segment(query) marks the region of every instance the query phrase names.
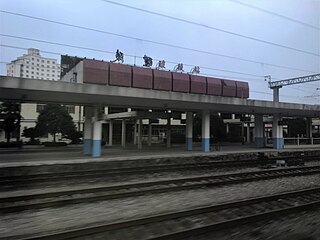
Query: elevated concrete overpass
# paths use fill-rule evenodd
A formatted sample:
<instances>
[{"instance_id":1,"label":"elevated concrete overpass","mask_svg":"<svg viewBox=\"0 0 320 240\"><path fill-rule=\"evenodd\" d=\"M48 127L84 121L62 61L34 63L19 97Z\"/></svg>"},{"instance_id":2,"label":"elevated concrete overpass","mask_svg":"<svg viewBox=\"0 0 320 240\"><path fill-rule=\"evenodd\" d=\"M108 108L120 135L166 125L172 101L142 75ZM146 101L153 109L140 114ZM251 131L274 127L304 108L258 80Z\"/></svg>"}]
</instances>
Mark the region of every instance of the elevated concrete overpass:
<instances>
[{"instance_id":1,"label":"elevated concrete overpass","mask_svg":"<svg viewBox=\"0 0 320 240\"><path fill-rule=\"evenodd\" d=\"M288 103L236 98L187 93L171 92L156 90L134 88L92 84L74 83L33 79L27 79L15 77L0 76L0 100L13 100L21 102L57 103L83 105L93 110L86 111L86 119L84 135L84 140L85 146L84 153L89 154L90 152L94 156L100 156L101 124L97 119L98 109L99 106L117 106L159 109L169 109L187 112L187 132L186 136L188 150L192 149L192 116L191 112L203 112L202 123L203 152L209 151L210 147L209 139L210 119L210 112L218 112L245 113L255 115L255 138L257 147L263 147L263 124L262 115L273 115L273 130L274 148L283 148L282 126L277 125L281 117L296 116L311 118L314 117L320 117L320 105L312 105Z\"/></svg>"}]
</instances>

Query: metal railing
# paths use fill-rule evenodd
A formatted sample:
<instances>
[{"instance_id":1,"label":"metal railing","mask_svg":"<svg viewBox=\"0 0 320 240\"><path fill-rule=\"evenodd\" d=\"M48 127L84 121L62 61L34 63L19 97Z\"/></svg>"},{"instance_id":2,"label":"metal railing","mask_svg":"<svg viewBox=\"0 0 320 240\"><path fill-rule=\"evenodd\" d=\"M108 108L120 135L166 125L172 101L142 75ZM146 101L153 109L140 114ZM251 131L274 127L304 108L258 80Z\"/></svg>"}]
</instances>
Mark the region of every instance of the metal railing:
<instances>
[{"instance_id":1,"label":"metal railing","mask_svg":"<svg viewBox=\"0 0 320 240\"><path fill-rule=\"evenodd\" d=\"M320 144L320 138L316 138L298 137L286 137L288 138L284 138L284 145L298 145L296 146L303 145L313 145ZM266 146L274 144L273 143L273 138L266 138L266 143L265 141Z\"/></svg>"},{"instance_id":2,"label":"metal railing","mask_svg":"<svg viewBox=\"0 0 320 240\"><path fill-rule=\"evenodd\" d=\"M284 138L284 144L291 145L309 145L320 144L320 138L314 138L300 137L290 138L292 137L288 138Z\"/></svg>"}]
</instances>

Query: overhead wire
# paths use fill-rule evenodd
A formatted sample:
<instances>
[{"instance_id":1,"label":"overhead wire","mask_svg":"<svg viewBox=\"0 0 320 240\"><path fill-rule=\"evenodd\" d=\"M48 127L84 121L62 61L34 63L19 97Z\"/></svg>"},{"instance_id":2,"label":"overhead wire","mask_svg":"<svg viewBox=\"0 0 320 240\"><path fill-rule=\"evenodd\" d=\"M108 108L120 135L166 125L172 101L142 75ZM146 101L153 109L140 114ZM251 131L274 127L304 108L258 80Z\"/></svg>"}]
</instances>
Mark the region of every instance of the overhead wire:
<instances>
[{"instance_id":1,"label":"overhead wire","mask_svg":"<svg viewBox=\"0 0 320 240\"><path fill-rule=\"evenodd\" d=\"M272 96L274 94L266 92L256 91L250 90L251 93L257 93L261 94L268 95ZM298 97L297 96L293 96L285 95L281 94L281 97L294 99L298 98L302 99L305 99L303 98L298 96Z\"/></svg>"},{"instance_id":2,"label":"overhead wire","mask_svg":"<svg viewBox=\"0 0 320 240\"><path fill-rule=\"evenodd\" d=\"M24 47L15 46L3 44L0 44L0 47L12 48L22 50L28 50L28 48ZM62 55L65 55L65 53L59 53L50 51L42 50L40 51L43 53L55 55L60 55L58 56Z\"/></svg>"},{"instance_id":3,"label":"overhead wire","mask_svg":"<svg viewBox=\"0 0 320 240\"><path fill-rule=\"evenodd\" d=\"M252 78L246 78L234 76L220 75L218 74L202 73L202 75L209 76L219 77L228 78L238 79L245 80L260 80L262 79ZM29 48L25 48L11 45L1 44L0 45L2 47L11 48L23 50L27 50ZM254 76L263 78L262 77L264 76L255 75L247 73L243 73L226 70L220 69L218 71L224 71L227 72L235 73L240 74ZM57 55L65 55L65 53L60 53L48 51L42 51L40 52L47 53ZM140 56L130 55L125 54L125 56L126 56L134 57L142 59L144 58ZM217 71L218 70L213 68L202 67L205 69ZM114 53L115 52L111 52L102 50L102 52ZM168 62L174 64L178 64L178 62ZM185 64L183 65L190 66L194 66L190 64ZM99 51L98 49L94 49L94 51ZM55 44L52 42L50 42L50 44ZM61 46L64 44L57 44ZM77 46L72 46L75 48L77 48ZM44 41L42 42L46 42L48 41ZM69 46L71 45L66 44ZM201 65L200 68L202 69Z\"/></svg>"},{"instance_id":4,"label":"overhead wire","mask_svg":"<svg viewBox=\"0 0 320 240\"><path fill-rule=\"evenodd\" d=\"M208 25L192 21L182 18L180 18L161 13L156 12L149 10L144 9L117 2L116 2L109 0L101 0L101 1L115 5L143 12L150 14L159 16L163 17L177 21L194 25L221 32L231 35L255 41L274 46L283 48L302 53L312 55L318 57L320 56L319 54L300 49L280 44L253 37L238 33L231 31L226 30Z\"/></svg>"},{"instance_id":5,"label":"overhead wire","mask_svg":"<svg viewBox=\"0 0 320 240\"><path fill-rule=\"evenodd\" d=\"M228 0L233 2L247 7L250 8L266 13L277 17L285 19L292 22L300 24L307 27L312 28L319 31L320 29L320 27L314 26L314 25L303 22L278 13L276 13L272 11L261 8L238 0Z\"/></svg>"},{"instance_id":6,"label":"overhead wire","mask_svg":"<svg viewBox=\"0 0 320 240\"><path fill-rule=\"evenodd\" d=\"M106 31L93 28L86 27L73 24L66 23L48 19L44 18L37 17L24 14L16 13L8 11L2 10L0 10L0 12L12 15L17 16L28 18L36 20L43 21L51 23L80 29L110 35L123 38L140 41L158 45L189 51L194 52L210 55L222 57L241 61L253 63L258 64L263 64L268 66L286 69L299 71L303 72L316 73L316 72L310 70L280 65L264 62L257 61L249 59L242 58L228 55L218 53L202 50L176 45L168 43L160 42L152 40L144 39L130 36L122 34L114 33Z\"/></svg>"},{"instance_id":7,"label":"overhead wire","mask_svg":"<svg viewBox=\"0 0 320 240\"><path fill-rule=\"evenodd\" d=\"M230 76L221 75L213 74L203 74L204 76L221 77L223 78L228 77L230 78ZM27 50L27 48L12 46L0 44L0 46L5 47L9 47L18 49L23 50ZM272 95L272 93L258 91L250 90L250 92L255 93L257 93L267 95ZM58 55L62 55L64 54L53 52L47 51L43 51L41 52L51 54ZM293 99L297 97L295 96L283 95L283 94L280 96L288 98L292 98ZM1 64L8 64L9 62L0 61ZM237 78L240 79L242 78ZM243 79L246 80L248 79ZM299 96L298 98L300 98Z\"/></svg>"},{"instance_id":8,"label":"overhead wire","mask_svg":"<svg viewBox=\"0 0 320 240\"><path fill-rule=\"evenodd\" d=\"M11 38L19 39L24 40L32 41L42 43L53 45L62 46L67 47L74 48L91 51L101 52L110 54L114 54L114 52L102 50L103 49L88 48L90 47L77 46L69 44L63 43L53 42L39 39L23 37L21 36L11 35L0 33L0 36Z\"/></svg>"},{"instance_id":9,"label":"overhead wire","mask_svg":"<svg viewBox=\"0 0 320 240\"><path fill-rule=\"evenodd\" d=\"M110 54L114 54L114 52L101 49L91 48L62 43L54 42L43 40L33 38L29 38L18 36L3 34L1 32L0 36L2 36L12 38L25 40L37 42L54 45L63 46L73 48L98 52L106 53ZM262 78L265 76L235 71L223 69L206 67L201 67L201 69L205 69L210 70L219 71L237 74L251 76ZM138 58L143 59L143 57L129 54L125 54L125 56L128 56L134 58ZM186 67L187 66L193 67L195 65L183 63ZM167 61L168 63L177 64L179 62L175 62ZM9 45L2 44L4 47ZM154 59L159 61L161 59Z\"/></svg>"},{"instance_id":10,"label":"overhead wire","mask_svg":"<svg viewBox=\"0 0 320 240\"><path fill-rule=\"evenodd\" d=\"M288 85L287 87L297 90L303 92L308 93L312 93L312 92L307 90L292 86Z\"/></svg>"},{"instance_id":11,"label":"overhead wire","mask_svg":"<svg viewBox=\"0 0 320 240\"><path fill-rule=\"evenodd\" d=\"M0 44L1 47L7 47L14 48L22 50L27 50L28 48L19 47L15 46L6 45L2 44ZM251 94L252 93L255 93L267 95L271 96L274 94L266 92L256 91L250 89ZM203 74L204 76L221 77L223 78L228 77L230 78L230 76L219 75L213 74ZM49 54L59 55L63 55L62 53L58 53L49 51L41 51L41 52ZM295 99L297 98L297 96L293 96L285 95L281 94L282 97L288 98ZM11 62L0 61L0 64L8 64ZM300 98L302 97L298 97L298 98Z\"/></svg>"},{"instance_id":12,"label":"overhead wire","mask_svg":"<svg viewBox=\"0 0 320 240\"><path fill-rule=\"evenodd\" d=\"M3 34L1 32L0 36L2 36L19 39L38 42L48 44L60 46L65 46L67 47L79 49L92 51L106 53L110 54L114 54L114 52L101 49L92 48L80 46L73 45L62 43L54 42L43 40L18 36ZM256 77L257 78L244 78L232 76L230 76L215 74L204 73L203 75L209 76L213 76L227 78L235 78L245 80L260 80L265 77L262 75L258 75L254 74L235 71L223 69L198 66L202 69L204 69L214 71L218 71L231 73ZM0 44L0 46L10 48L20 49L23 50L27 50L27 48L3 44ZM65 53L60 53L47 51L43 51L41 52L50 54L59 55L65 55ZM130 54L125 54L125 56L136 58L143 59L143 57ZM184 66L194 67L194 65L186 63L184 63ZM165 62L173 64L178 64L178 62L168 61ZM277 78L273 77L274 80L279 80L281 79ZM153 59L158 61L162 59L160 59Z\"/></svg>"}]
</instances>

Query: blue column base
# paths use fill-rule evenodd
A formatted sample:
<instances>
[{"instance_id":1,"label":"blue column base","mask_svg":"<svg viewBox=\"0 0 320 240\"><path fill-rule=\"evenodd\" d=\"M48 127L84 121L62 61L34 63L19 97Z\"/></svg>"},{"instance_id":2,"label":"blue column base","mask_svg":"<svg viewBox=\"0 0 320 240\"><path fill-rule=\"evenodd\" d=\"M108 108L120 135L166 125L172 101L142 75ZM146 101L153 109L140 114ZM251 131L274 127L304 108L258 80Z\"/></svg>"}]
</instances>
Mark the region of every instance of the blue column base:
<instances>
[{"instance_id":1,"label":"blue column base","mask_svg":"<svg viewBox=\"0 0 320 240\"><path fill-rule=\"evenodd\" d=\"M208 138L202 138L202 151L205 152L210 152L210 139Z\"/></svg>"},{"instance_id":2,"label":"blue column base","mask_svg":"<svg viewBox=\"0 0 320 240\"><path fill-rule=\"evenodd\" d=\"M84 139L83 142L83 155L91 155L92 141L91 139Z\"/></svg>"},{"instance_id":3,"label":"blue column base","mask_svg":"<svg viewBox=\"0 0 320 240\"><path fill-rule=\"evenodd\" d=\"M186 138L187 151L188 150L189 151L193 150L193 142L192 138Z\"/></svg>"},{"instance_id":4,"label":"blue column base","mask_svg":"<svg viewBox=\"0 0 320 240\"><path fill-rule=\"evenodd\" d=\"M284 139L282 138L273 138L273 148L276 149L283 149L284 147Z\"/></svg>"},{"instance_id":5,"label":"blue column base","mask_svg":"<svg viewBox=\"0 0 320 240\"><path fill-rule=\"evenodd\" d=\"M257 148L261 148L265 147L264 137L255 137L255 144Z\"/></svg>"},{"instance_id":6,"label":"blue column base","mask_svg":"<svg viewBox=\"0 0 320 240\"><path fill-rule=\"evenodd\" d=\"M100 157L101 155L101 140L93 140L92 155L94 157Z\"/></svg>"}]
</instances>

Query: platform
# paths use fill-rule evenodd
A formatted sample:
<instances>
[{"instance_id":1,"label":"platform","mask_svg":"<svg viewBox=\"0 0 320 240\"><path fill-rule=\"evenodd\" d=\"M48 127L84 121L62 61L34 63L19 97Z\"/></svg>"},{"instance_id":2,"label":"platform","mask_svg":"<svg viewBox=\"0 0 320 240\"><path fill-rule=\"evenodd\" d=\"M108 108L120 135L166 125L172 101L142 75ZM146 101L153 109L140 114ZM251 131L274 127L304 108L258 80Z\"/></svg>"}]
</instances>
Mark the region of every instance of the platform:
<instances>
[{"instance_id":1,"label":"platform","mask_svg":"<svg viewBox=\"0 0 320 240\"><path fill-rule=\"evenodd\" d=\"M168 148L164 145L143 146L143 149L139 150L135 145L129 145L125 148L121 148L120 146L108 146L102 147L102 156L100 157L94 158L82 155L82 145L71 145L63 147L26 146L21 149L0 149L0 167L17 166L32 166L36 165L82 163L90 162L113 161L138 160L145 159L156 159L172 157L173 158L179 157L212 156L216 156L230 154L240 154L260 152L273 153L279 152L304 151L311 151L320 150L320 145L302 145L298 146L294 145L288 146L285 149L277 150L270 148L257 149L253 144L246 144L244 145L227 143L229 144L215 145L211 146L211 151L207 153L202 152L200 146L194 146L194 151L188 151L185 149L185 145L172 145L172 147Z\"/></svg>"}]
</instances>

